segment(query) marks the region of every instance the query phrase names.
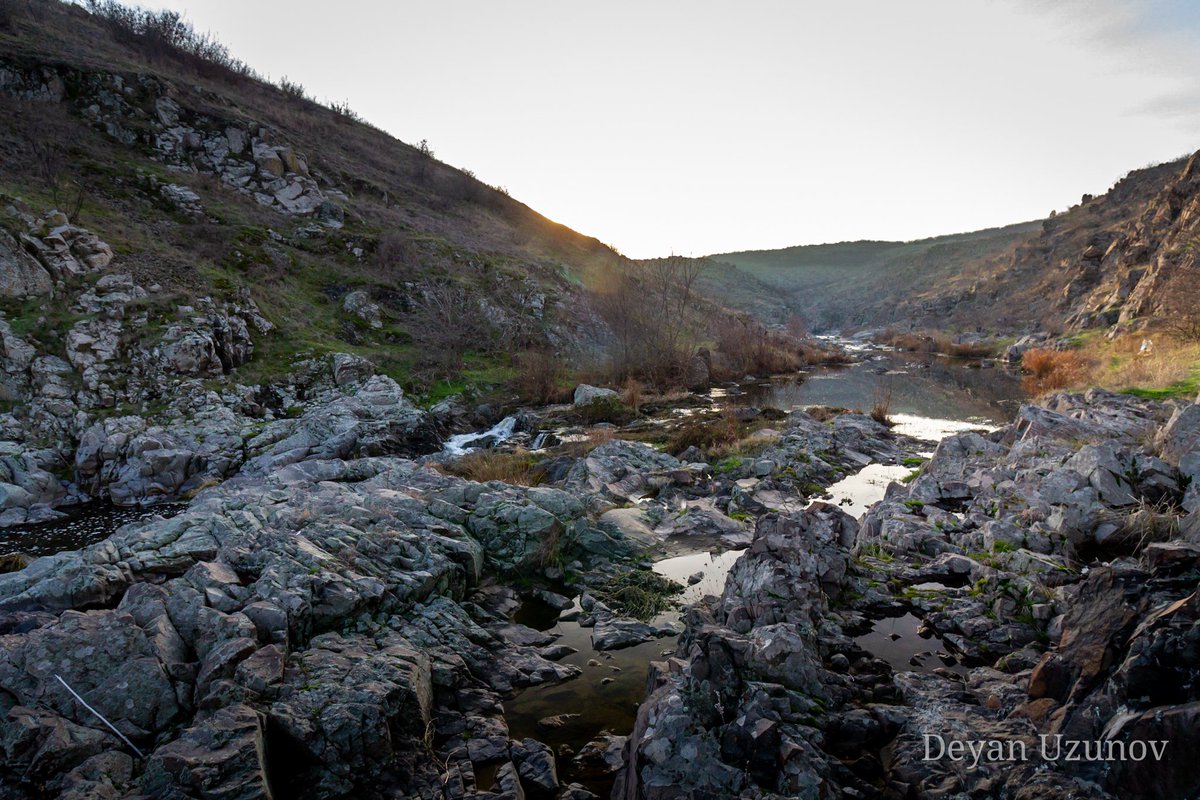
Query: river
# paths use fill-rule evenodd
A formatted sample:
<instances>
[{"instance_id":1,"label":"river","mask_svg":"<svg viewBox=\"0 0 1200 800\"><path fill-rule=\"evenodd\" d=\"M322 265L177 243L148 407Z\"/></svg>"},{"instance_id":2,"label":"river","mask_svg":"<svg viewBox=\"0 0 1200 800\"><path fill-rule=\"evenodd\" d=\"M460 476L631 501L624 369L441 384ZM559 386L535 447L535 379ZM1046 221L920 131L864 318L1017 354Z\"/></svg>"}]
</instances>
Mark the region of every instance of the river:
<instances>
[{"instance_id":1,"label":"river","mask_svg":"<svg viewBox=\"0 0 1200 800\"><path fill-rule=\"evenodd\" d=\"M741 383L711 390L716 405L770 407L788 411L819 405L868 410L880 392L890 395L890 415L898 432L929 442L929 454L942 438L964 430L993 429L1010 421L1022 400L1019 377L1000 368L982 368L979 363L936 356L872 350L859 353L863 360L847 366L816 367L798 375ZM568 755L603 733L627 735L632 729L637 709L645 695L648 663L673 654L677 637L667 637L622 650L599 653L591 648L590 630L533 599L520 608L515 621L558 635L557 642L578 649L562 661L582 667L583 674L567 683L530 687L504 703L512 739L535 738L556 749L560 780L578 782L603 798L609 795L613 777L579 770ZM682 607L722 592L726 575L741 553L737 549L685 553L658 561L654 570L685 585L675 608L652 621L656 624L674 623L681 628ZM935 657L941 642L917 640L916 618L908 616L880 621L872 631L859 638L859 644L899 669L930 669L944 665ZM851 515L858 517L882 497L889 483L911 473L911 467L871 464L828 488L829 495ZM538 721L561 714L577 714L560 727L545 729ZM702 572L700 581L688 586L689 577ZM914 650L928 651L928 657L913 658Z\"/></svg>"}]
</instances>

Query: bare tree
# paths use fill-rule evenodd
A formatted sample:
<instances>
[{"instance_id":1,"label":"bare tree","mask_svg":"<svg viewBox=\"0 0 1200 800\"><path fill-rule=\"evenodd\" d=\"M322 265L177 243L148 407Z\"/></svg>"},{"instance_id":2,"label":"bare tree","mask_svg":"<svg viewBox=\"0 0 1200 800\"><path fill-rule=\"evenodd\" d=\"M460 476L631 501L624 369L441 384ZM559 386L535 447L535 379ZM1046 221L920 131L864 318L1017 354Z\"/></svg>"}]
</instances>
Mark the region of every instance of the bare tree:
<instances>
[{"instance_id":1,"label":"bare tree","mask_svg":"<svg viewBox=\"0 0 1200 800\"><path fill-rule=\"evenodd\" d=\"M695 285L701 271L701 262L681 257L673 257L628 266L610 275L606 284L598 289L596 306L613 332L614 338L609 354L616 381L632 377L644 378L659 386L666 386L681 379L691 358L696 353L697 335L702 326L699 318Z\"/></svg>"}]
</instances>

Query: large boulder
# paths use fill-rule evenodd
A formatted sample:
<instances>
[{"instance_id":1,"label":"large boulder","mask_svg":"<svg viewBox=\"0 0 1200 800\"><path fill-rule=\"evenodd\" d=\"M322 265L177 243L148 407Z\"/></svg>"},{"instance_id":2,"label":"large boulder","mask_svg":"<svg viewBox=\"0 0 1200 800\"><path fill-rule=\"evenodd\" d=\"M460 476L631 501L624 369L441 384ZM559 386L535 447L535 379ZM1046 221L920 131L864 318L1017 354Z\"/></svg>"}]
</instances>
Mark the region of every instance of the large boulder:
<instances>
[{"instance_id":1,"label":"large boulder","mask_svg":"<svg viewBox=\"0 0 1200 800\"><path fill-rule=\"evenodd\" d=\"M314 403L297 419L281 420L270 425L247 443L248 450L255 455L248 467L254 471L265 472L299 461L382 455L416 456L440 449L441 441L428 415L410 402L399 385L388 376L376 375L351 386L347 394L336 393L328 395L328 400Z\"/></svg>"},{"instance_id":2,"label":"large boulder","mask_svg":"<svg viewBox=\"0 0 1200 800\"><path fill-rule=\"evenodd\" d=\"M599 400L619 400L619 394L614 390L585 384L581 384L576 387L573 397L573 402L574 406L579 407L591 405Z\"/></svg>"},{"instance_id":3,"label":"large boulder","mask_svg":"<svg viewBox=\"0 0 1200 800\"><path fill-rule=\"evenodd\" d=\"M0 296L17 299L48 294L54 286L50 275L40 263L21 249L17 242L6 232L0 231Z\"/></svg>"}]
</instances>

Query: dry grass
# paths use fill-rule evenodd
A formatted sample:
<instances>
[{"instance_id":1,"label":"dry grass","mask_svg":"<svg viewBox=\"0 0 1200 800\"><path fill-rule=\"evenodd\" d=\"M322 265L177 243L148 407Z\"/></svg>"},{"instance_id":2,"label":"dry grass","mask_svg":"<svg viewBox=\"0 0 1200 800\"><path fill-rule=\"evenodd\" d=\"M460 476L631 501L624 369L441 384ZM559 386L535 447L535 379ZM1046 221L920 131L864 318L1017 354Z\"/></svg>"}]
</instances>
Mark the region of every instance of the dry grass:
<instances>
[{"instance_id":1,"label":"dry grass","mask_svg":"<svg viewBox=\"0 0 1200 800\"><path fill-rule=\"evenodd\" d=\"M1090 362L1081 352L1073 350L1055 350L1043 348L1033 348L1023 354L1021 363L1023 372L1022 387L1029 395L1037 396L1050 392L1079 386L1086 382L1090 373Z\"/></svg>"},{"instance_id":2,"label":"dry grass","mask_svg":"<svg viewBox=\"0 0 1200 800\"><path fill-rule=\"evenodd\" d=\"M933 353L965 358L988 358L996 355L997 347L993 342L956 342L950 335L936 332L886 332L883 337L884 343L899 350L926 353Z\"/></svg>"},{"instance_id":3,"label":"dry grass","mask_svg":"<svg viewBox=\"0 0 1200 800\"><path fill-rule=\"evenodd\" d=\"M9 554L0 556L0 574L19 571L25 568L31 562L28 557L21 554Z\"/></svg>"},{"instance_id":4,"label":"dry grass","mask_svg":"<svg viewBox=\"0 0 1200 800\"><path fill-rule=\"evenodd\" d=\"M1063 389L1077 389L1094 386L1156 399L1176 397L1192 400L1200 389L1200 343L1180 341L1170 336L1140 333L1123 335L1108 340L1097 332L1088 332L1078 337L1079 346L1076 350L1060 351L1035 349L1027 352L1021 362L1026 375L1022 386L1033 395Z\"/></svg>"},{"instance_id":5,"label":"dry grass","mask_svg":"<svg viewBox=\"0 0 1200 800\"><path fill-rule=\"evenodd\" d=\"M728 444L717 445L709 449L707 454L710 460L717 461L733 456L752 457L760 454L767 449L777 444L782 437L780 433L772 435L752 435L744 436Z\"/></svg>"},{"instance_id":6,"label":"dry grass","mask_svg":"<svg viewBox=\"0 0 1200 800\"><path fill-rule=\"evenodd\" d=\"M616 437L616 433L615 429L606 427L591 428L587 432L587 445L589 451L603 444L613 441Z\"/></svg>"},{"instance_id":7,"label":"dry grass","mask_svg":"<svg viewBox=\"0 0 1200 800\"><path fill-rule=\"evenodd\" d=\"M1179 341L1172 338L1137 334L1118 337L1111 341L1098 341L1091 347L1097 367L1092 377L1092 383L1112 390L1127 391L1152 397L1182 396L1192 400L1196 396L1198 369L1200 365L1200 343ZM1142 342L1150 342L1146 350L1142 351Z\"/></svg>"},{"instance_id":8,"label":"dry grass","mask_svg":"<svg viewBox=\"0 0 1200 800\"><path fill-rule=\"evenodd\" d=\"M872 404L869 415L873 420L889 427L894 424L889 415L892 399L892 387L884 381L880 381L875 385Z\"/></svg>"},{"instance_id":9,"label":"dry grass","mask_svg":"<svg viewBox=\"0 0 1200 800\"><path fill-rule=\"evenodd\" d=\"M1141 552L1147 544L1169 541L1177 537L1180 531L1180 516L1177 510L1164 503L1156 504L1143 500L1129 509L1112 510L1109 515L1108 521L1118 526L1118 530L1105 541L1103 549L1136 555Z\"/></svg>"},{"instance_id":10,"label":"dry grass","mask_svg":"<svg viewBox=\"0 0 1200 800\"><path fill-rule=\"evenodd\" d=\"M849 364L854 362L854 358L844 351L835 349L826 349L811 343L800 343L797 347L800 356L805 364L812 365L834 365Z\"/></svg>"},{"instance_id":11,"label":"dry grass","mask_svg":"<svg viewBox=\"0 0 1200 800\"><path fill-rule=\"evenodd\" d=\"M666 444L667 451L674 455L678 455L693 446L706 452L722 446L726 446L738 441L741 435L737 421L732 414L726 413L716 418L701 416L691 417L672 433Z\"/></svg>"},{"instance_id":12,"label":"dry grass","mask_svg":"<svg viewBox=\"0 0 1200 800\"><path fill-rule=\"evenodd\" d=\"M531 486L540 482L534 469L535 459L527 451L499 452L488 450L481 450L464 455L455 461L440 466L441 472L479 482L498 480L509 484Z\"/></svg>"},{"instance_id":13,"label":"dry grass","mask_svg":"<svg viewBox=\"0 0 1200 800\"><path fill-rule=\"evenodd\" d=\"M632 410L635 415L640 414L640 409L644 399L644 385L636 379L630 378L625 381L620 392L621 401Z\"/></svg>"}]
</instances>

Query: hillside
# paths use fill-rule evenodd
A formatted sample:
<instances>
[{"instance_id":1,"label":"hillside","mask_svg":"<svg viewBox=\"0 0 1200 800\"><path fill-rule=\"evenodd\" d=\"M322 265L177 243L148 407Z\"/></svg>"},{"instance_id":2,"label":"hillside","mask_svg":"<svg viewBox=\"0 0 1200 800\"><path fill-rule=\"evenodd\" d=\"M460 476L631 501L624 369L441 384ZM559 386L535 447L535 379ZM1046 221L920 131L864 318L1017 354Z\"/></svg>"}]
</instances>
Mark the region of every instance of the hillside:
<instances>
[{"instance_id":1,"label":"hillside","mask_svg":"<svg viewBox=\"0 0 1200 800\"><path fill-rule=\"evenodd\" d=\"M727 265L721 279L755 294L753 279L782 294L779 298L817 329L888 326L1019 332L1041 329L1074 330L1115 326L1185 326L1200 282L1196 262L1199 216L1197 193L1200 182L1196 156L1132 171L1101 196L1085 195L1079 204L1046 220L911 242L864 241L713 255L710 260Z\"/></svg>"},{"instance_id":2,"label":"hillside","mask_svg":"<svg viewBox=\"0 0 1200 800\"><path fill-rule=\"evenodd\" d=\"M244 349L216 370L252 380L284 372L299 357L339 350L365 356L407 388L424 392L442 379L508 370L506 354L525 345L570 348L587 313L580 310L578 289L591 275L624 263L609 247L551 221L464 171L439 163L428 145L409 146L359 120L349 108L330 109L311 101L296 85L263 83L213 43L189 33L139 28L139 21L110 6L107 20L68 3L7 3L0 27L0 106L7 122L0 134L0 177L5 235L0 247L12 259L16 242L47 233L64 221L105 243L113 256L103 270L127 275L146 294L143 330L195 329L183 308L233 309L254 303L270 330L259 324ZM44 279L31 286L8 280L3 310L10 319L39 318L35 335L47 345L66 338L76 320L65 298L96 280L99 263L76 274L48 276L61 288L51 295ZM51 208L70 219L44 222Z\"/></svg>"},{"instance_id":3,"label":"hillside","mask_svg":"<svg viewBox=\"0 0 1200 800\"><path fill-rule=\"evenodd\" d=\"M900 312L925 321L942 315L961 323L972 318L1001 329L1020 330L1035 328L1077 330L1118 325L1127 328L1176 326L1194 312L1197 286L1197 245L1200 237L1200 161L1196 155L1130 172L1102 196L1084 196L1081 203L1042 222L1040 231L1000 257L977 262L935 291L914 297Z\"/></svg>"},{"instance_id":4,"label":"hillside","mask_svg":"<svg viewBox=\"0 0 1200 800\"><path fill-rule=\"evenodd\" d=\"M777 250L751 251L718 254L709 257L726 268L725 278L729 284L744 283L744 274L782 293L784 300L816 329L841 328L892 322L888 312L919 286L933 284L961 271L966 265L1004 251L1038 226L1032 222L969 233L956 234L909 242L863 241L799 246Z\"/></svg>"}]
</instances>

